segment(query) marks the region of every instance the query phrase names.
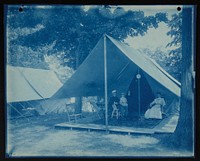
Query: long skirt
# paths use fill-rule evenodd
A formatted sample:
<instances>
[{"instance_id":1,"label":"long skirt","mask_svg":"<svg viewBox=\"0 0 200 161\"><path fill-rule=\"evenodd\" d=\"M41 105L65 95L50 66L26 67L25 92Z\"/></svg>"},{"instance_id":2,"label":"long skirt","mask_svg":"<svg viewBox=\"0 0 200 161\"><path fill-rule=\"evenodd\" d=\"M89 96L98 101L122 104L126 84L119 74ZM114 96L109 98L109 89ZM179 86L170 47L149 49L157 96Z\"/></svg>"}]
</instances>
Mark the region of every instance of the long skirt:
<instances>
[{"instance_id":1,"label":"long skirt","mask_svg":"<svg viewBox=\"0 0 200 161\"><path fill-rule=\"evenodd\" d=\"M152 108L147 110L144 115L145 118L148 119L152 118L157 119L162 119L162 116L161 109L160 105L154 105Z\"/></svg>"}]
</instances>

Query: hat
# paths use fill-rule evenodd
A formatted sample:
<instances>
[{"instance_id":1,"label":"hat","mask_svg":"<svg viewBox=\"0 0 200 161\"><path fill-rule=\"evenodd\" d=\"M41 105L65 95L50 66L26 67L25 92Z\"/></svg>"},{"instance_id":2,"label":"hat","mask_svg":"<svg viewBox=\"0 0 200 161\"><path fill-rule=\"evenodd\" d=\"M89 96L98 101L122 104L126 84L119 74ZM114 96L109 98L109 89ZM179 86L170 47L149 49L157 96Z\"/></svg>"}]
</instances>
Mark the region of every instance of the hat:
<instances>
[{"instance_id":1,"label":"hat","mask_svg":"<svg viewBox=\"0 0 200 161\"><path fill-rule=\"evenodd\" d=\"M112 93L116 93L118 91L114 90L113 89Z\"/></svg>"}]
</instances>

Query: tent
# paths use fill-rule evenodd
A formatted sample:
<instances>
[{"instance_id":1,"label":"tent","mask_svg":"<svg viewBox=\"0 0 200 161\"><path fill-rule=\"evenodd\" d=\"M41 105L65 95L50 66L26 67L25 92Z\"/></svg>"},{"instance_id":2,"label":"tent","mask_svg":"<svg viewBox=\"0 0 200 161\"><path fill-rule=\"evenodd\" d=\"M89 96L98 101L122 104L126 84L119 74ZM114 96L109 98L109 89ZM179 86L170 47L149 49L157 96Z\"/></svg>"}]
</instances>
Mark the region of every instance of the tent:
<instances>
[{"instance_id":1,"label":"tent","mask_svg":"<svg viewBox=\"0 0 200 161\"><path fill-rule=\"evenodd\" d=\"M108 35L104 35L97 44L85 60L79 67L72 77L66 81L60 89L56 92L52 98L60 98L76 96L105 96L105 100L108 99L113 89L117 90L119 95L122 92L129 93L130 99L130 104L129 113L138 113L146 110L147 106L154 97L156 92L160 92L165 99L167 104L165 108L170 107L171 103L175 100L179 101L180 93L180 88L181 84L175 79L171 76L154 61L139 51L134 49L127 45L116 40Z\"/></svg>"},{"instance_id":2,"label":"tent","mask_svg":"<svg viewBox=\"0 0 200 161\"><path fill-rule=\"evenodd\" d=\"M20 67L16 67L8 65L7 66L7 75L6 79L7 79L6 83L7 93L6 91L7 96L6 98L8 106L8 107L12 107L11 110L12 115L18 115L22 113L22 109L29 107L34 108L42 101L47 103L47 99L51 97L62 85L62 84L59 80L54 72L49 70L37 69Z\"/></svg>"}]
</instances>

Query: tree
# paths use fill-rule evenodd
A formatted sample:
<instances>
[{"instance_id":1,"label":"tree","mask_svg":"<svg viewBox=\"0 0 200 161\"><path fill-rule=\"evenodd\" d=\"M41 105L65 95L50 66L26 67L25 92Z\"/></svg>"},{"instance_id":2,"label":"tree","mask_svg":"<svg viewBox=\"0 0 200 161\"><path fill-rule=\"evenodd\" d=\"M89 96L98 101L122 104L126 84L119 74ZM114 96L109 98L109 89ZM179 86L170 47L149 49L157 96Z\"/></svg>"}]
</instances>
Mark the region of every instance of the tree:
<instances>
[{"instance_id":1,"label":"tree","mask_svg":"<svg viewBox=\"0 0 200 161\"><path fill-rule=\"evenodd\" d=\"M110 8L105 7L103 6L91 7L88 11L84 11L83 7L79 6L74 6L54 7L50 6L45 9L32 6L24 6L24 11L19 13L18 8L14 7L9 7L8 12L7 21L11 30L15 32L17 28L22 29L26 28L32 31L34 29L40 25L40 30L39 30L28 35L19 35L17 39L13 39L9 44L9 48L11 48L11 50L13 46L21 46L30 48L34 51L38 51L38 49L44 46L49 45L56 41L54 48L47 54L51 55L64 52L65 54L60 61L63 66L69 66L75 69L81 64L98 41L103 34L106 33L115 38L121 41L123 41L128 35L132 36L143 35L149 30L147 29L154 27L154 28L158 27L158 23L162 21L167 22L166 13L158 13L153 16L144 16L143 11L129 11L125 12L122 7L118 7L114 8L114 12L111 12ZM11 60L15 60L17 54L14 50L10 52ZM37 53L41 54L41 58L45 57L43 53ZM25 61L24 59L19 61ZM7 36L9 37L11 41L11 37Z\"/></svg>"},{"instance_id":2,"label":"tree","mask_svg":"<svg viewBox=\"0 0 200 161\"><path fill-rule=\"evenodd\" d=\"M182 13L182 38L180 39L176 39L180 42L173 42L176 43L182 43L182 64L183 64L182 68L181 85L182 83L181 90L181 95L180 114L178 124L176 129L174 133L168 136L167 137L168 142L166 142L166 138L164 138L163 143L165 143L168 147L170 146L175 148L178 149L188 150L192 152L194 149L193 150L194 138L194 126L193 128L194 120L194 114L193 103L194 99L193 86L193 81L192 72L193 68L192 63L193 52L192 45L193 41L192 34L192 27L194 27L192 23L192 8L190 8L184 7ZM176 21L173 22L176 23Z\"/></svg>"},{"instance_id":3,"label":"tree","mask_svg":"<svg viewBox=\"0 0 200 161\"><path fill-rule=\"evenodd\" d=\"M45 55L44 57L45 61L48 65L48 68L56 73L60 81L63 83L73 75L74 71L73 69L68 67L69 66L65 66L65 67L61 65L60 60L60 56L64 55L64 53L59 53L55 55Z\"/></svg>"},{"instance_id":4,"label":"tree","mask_svg":"<svg viewBox=\"0 0 200 161\"><path fill-rule=\"evenodd\" d=\"M177 136L177 143L182 146L182 148L186 149L193 150L194 138L194 130L193 126L194 120L194 111L192 101L194 101L193 85L192 80L193 82L192 75L192 69L193 71L192 62L192 54L193 54L192 50L192 45L193 41L192 37L192 26L195 24L192 24L192 8L183 8L183 17L182 22L183 20L183 24L182 31L183 29L182 42L182 61L183 65L182 74L181 84L182 82L181 93L181 101L180 116L178 125L174 135Z\"/></svg>"}]
</instances>

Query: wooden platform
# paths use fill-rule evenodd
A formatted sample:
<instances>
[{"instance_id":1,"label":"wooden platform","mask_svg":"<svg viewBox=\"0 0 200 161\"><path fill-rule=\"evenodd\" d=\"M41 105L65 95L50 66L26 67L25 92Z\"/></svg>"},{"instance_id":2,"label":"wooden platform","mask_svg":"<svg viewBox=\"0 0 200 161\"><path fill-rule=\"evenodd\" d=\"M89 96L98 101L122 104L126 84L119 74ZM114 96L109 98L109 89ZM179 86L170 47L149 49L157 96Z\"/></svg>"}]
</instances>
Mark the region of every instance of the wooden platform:
<instances>
[{"instance_id":1,"label":"wooden platform","mask_svg":"<svg viewBox=\"0 0 200 161\"><path fill-rule=\"evenodd\" d=\"M165 119L159 124L155 127L154 128L155 133L174 133L175 130L178 123L179 115L172 115L170 116Z\"/></svg>"},{"instance_id":2,"label":"wooden platform","mask_svg":"<svg viewBox=\"0 0 200 161\"><path fill-rule=\"evenodd\" d=\"M124 133L129 135L132 134L154 134L154 131L152 129L138 128L125 127L115 126L108 126L107 130L105 125L91 124L87 124L73 123L65 122L67 123L63 123L55 125L55 128L60 129L76 129L90 131L103 131L109 133L122 133L120 134Z\"/></svg>"},{"instance_id":3,"label":"wooden platform","mask_svg":"<svg viewBox=\"0 0 200 161\"><path fill-rule=\"evenodd\" d=\"M107 130L105 125L96 124L86 123L85 124L81 123L66 122L55 125L55 128L60 129L68 129L72 130L74 129L90 131L101 131L109 133L114 133L129 134L127 135L134 134L145 134L150 135L155 133L159 134L158 133L162 134L165 133L172 133L175 131L179 116L175 115L171 115L162 121L156 126L153 128L135 128L131 127L115 126L109 126L108 125Z\"/></svg>"}]
</instances>

